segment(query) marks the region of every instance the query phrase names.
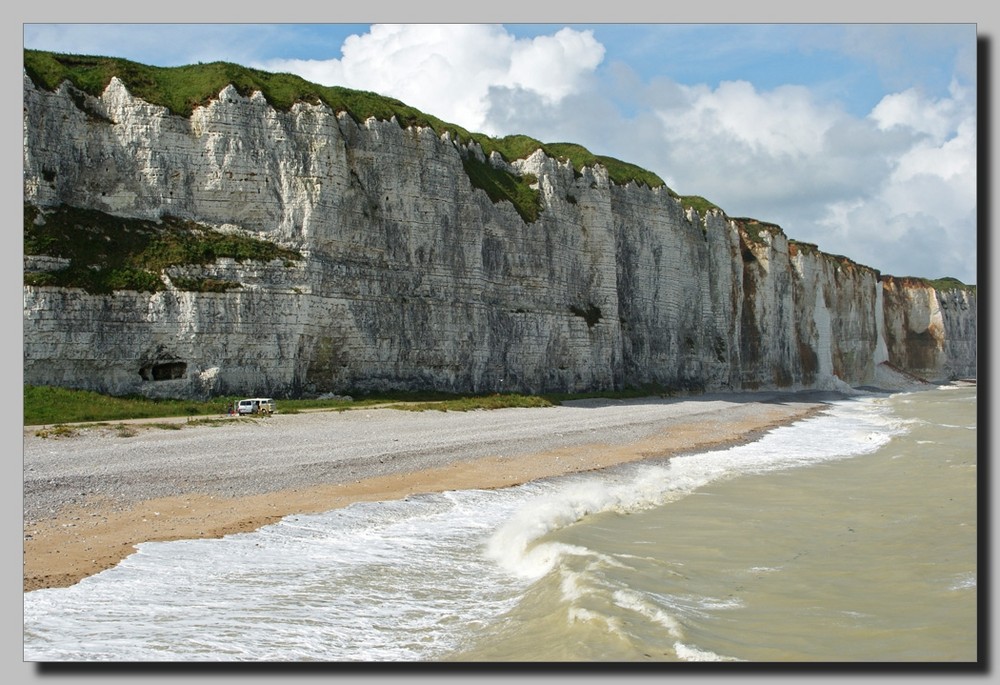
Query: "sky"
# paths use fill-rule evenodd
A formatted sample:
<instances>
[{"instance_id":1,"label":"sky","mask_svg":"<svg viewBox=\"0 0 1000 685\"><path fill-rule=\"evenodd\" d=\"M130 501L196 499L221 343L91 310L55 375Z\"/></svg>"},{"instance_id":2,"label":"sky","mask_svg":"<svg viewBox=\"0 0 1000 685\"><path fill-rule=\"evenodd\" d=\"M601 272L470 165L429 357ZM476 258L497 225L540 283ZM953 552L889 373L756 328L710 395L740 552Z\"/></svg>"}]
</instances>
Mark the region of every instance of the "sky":
<instances>
[{"instance_id":1,"label":"sky","mask_svg":"<svg viewBox=\"0 0 1000 685\"><path fill-rule=\"evenodd\" d=\"M780 225L788 236L895 276L954 277L968 283L977 283L977 23L956 21L947 23L713 23L485 24L185 23L103 24L23 23L23 47L60 52L121 57L150 65L173 66L221 60L270 71L295 73L315 83L379 92L469 130L497 136L522 133L544 142L570 142L656 172L677 194L704 196L732 217L750 217Z\"/></svg>"}]
</instances>

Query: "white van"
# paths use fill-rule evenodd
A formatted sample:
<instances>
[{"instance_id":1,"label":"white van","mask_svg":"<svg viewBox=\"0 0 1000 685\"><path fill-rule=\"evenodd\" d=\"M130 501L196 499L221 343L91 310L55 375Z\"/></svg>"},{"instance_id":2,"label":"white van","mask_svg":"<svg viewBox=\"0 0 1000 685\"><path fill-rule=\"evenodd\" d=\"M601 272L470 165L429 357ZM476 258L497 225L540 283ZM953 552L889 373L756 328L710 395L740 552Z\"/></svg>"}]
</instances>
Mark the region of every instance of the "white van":
<instances>
[{"instance_id":1,"label":"white van","mask_svg":"<svg viewBox=\"0 0 1000 685\"><path fill-rule=\"evenodd\" d=\"M239 401L237 405L237 414L241 415L258 414L270 414L274 412L274 400L271 398L247 398Z\"/></svg>"}]
</instances>

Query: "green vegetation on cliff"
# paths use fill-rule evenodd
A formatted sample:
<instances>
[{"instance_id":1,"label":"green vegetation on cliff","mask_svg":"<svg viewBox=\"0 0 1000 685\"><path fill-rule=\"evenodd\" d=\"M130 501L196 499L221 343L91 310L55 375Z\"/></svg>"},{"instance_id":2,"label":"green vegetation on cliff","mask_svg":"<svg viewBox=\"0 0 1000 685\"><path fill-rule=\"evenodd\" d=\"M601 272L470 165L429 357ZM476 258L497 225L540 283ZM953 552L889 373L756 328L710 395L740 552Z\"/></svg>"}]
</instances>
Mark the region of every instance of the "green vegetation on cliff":
<instances>
[{"instance_id":1,"label":"green vegetation on cliff","mask_svg":"<svg viewBox=\"0 0 1000 685\"><path fill-rule=\"evenodd\" d=\"M892 281L900 285L908 287L929 287L939 291L948 291L953 290L966 291L976 295L977 292L977 286L973 284L966 284L954 277L944 277L936 279L930 279L921 277L903 276L883 275L880 280L888 281Z\"/></svg>"},{"instance_id":2,"label":"green vegetation on cliff","mask_svg":"<svg viewBox=\"0 0 1000 685\"><path fill-rule=\"evenodd\" d=\"M223 233L193 222L167 217L159 222L111 216L100 211L66 207L42 210L26 204L24 208L24 254L49 256L69 260L67 265L55 271L24 273L25 285L47 285L81 288L91 293L108 293L116 290L155 291L166 289L159 275L168 267L211 263L220 258L231 258L239 262L283 260L286 264L303 259L298 252L252 237ZM172 282L181 290L218 291L239 287L239 284L204 278L178 278Z\"/></svg>"},{"instance_id":3,"label":"green vegetation on cliff","mask_svg":"<svg viewBox=\"0 0 1000 685\"><path fill-rule=\"evenodd\" d=\"M760 221L749 217L735 217L731 220L735 222L741 234L748 241L760 245L767 245L769 241L764 237L766 233L773 238L784 234L780 226L773 223Z\"/></svg>"},{"instance_id":4,"label":"green vegetation on cliff","mask_svg":"<svg viewBox=\"0 0 1000 685\"><path fill-rule=\"evenodd\" d=\"M462 159L463 165L473 187L483 190L494 203L506 200L510 201L525 223L531 223L537 220L541 205L540 193L530 186L538 180L532 175L524 175L518 176L504 170L495 168L487 162L482 162L471 156Z\"/></svg>"},{"instance_id":5,"label":"green vegetation on cliff","mask_svg":"<svg viewBox=\"0 0 1000 685\"><path fill-rule=\"evenodd\" d=\"M944 277L936 279L926 279L929 285L939 291L950 290L956 290L969 291L973 293L977 291L976 285L966 284L959 280L953 277Z\"/></svg>"},{"instance_id":6,"label":"green vegetation on cliff","mask_svg":"<svg viewBox=\"0 0 1000 685\"><path fill-rule=\"evenodd\" d=\"M224 62L217 62L175 67L154 67L119 58L65 54L24 49L24 71L39 88L52 91L67 81L80 91L95 97L100 96L114 77L122 81L133 95L155 105L163 106L176 115L190 117L195 108L207 105L227 86L232 85L243 97L259 91L276 110L287 111L297 102L322 103L336 112L345 112L359 123L373 117L380 120L395 119L401 127L429 127L439 135L447 133L460 144L478 143L487 158L495 151L508 163L525 158L540 149L553 158L571 161L577 173L585 166L600 164L606 168L613 184L624 185L632 182L654 188L666 185L655 173L611 157L595 155L581 146L569 143L546 144L527 136L518 135L496 138L467 130L424 113L395 99L374 93L335 86L319 86L292 74L271 73ZM493 202L510 201L527 223L538 216L539 194L530 187L536 180L472 160L464 165L473 185L486 191ZM91 117L100 118L100 113L89 109L80 99L76 104Z\"/></svg>"},{"instance_id":7,"label":"green vegetation on cliff","mask_svg":"<svg viewBox=\"0 0 1000 685\"><path fill-rule=\"evenodd\" d=\"M723 211L718 206L701 196L679 196L683 207L686 209L693 209L703 215L710 211Z\"/></svg>"}]
</instances>

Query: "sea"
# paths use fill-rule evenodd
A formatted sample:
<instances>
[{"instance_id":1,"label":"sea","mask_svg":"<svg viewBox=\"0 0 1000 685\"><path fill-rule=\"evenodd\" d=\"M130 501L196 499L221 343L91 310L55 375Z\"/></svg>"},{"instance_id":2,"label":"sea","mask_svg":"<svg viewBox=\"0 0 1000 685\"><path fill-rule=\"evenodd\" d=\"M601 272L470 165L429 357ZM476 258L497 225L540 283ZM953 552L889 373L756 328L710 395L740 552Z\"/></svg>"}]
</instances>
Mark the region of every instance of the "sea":
<instances>
[{"instance_id":1,"label":"sea","mask_svg":"<svg viewBox=\"0 0 1000 685\"><path fill-rule=\"evenodd\" d=\"M66 588L36 590L24 594L23 659L41 662L567 662L972 663L982 659L977 598L978 561L977 388L973 385L948 385L894 394L867 392L831 402L822 413L767 433L757 441L731 448L637 463L494 490L463 490L354 505L315 515L294 515L253 532L212 539L144 543L119 565Z\"/></svg>"}]
</instances>

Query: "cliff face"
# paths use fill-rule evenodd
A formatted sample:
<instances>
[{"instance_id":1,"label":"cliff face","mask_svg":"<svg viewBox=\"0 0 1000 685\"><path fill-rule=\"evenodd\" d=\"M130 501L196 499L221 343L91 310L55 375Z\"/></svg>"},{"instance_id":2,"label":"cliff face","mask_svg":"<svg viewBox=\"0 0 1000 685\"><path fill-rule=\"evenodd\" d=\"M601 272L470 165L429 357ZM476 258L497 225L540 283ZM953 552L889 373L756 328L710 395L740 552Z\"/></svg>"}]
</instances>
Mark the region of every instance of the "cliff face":
<instances>
[{"instance_id":1,"label":"cliff face","mask_svg":"<svg viewBox=\"0 0 1000 685\"><path fill-rule=\"evenodd\" d=\"M24 287L24 382L153 396L206 396L214 393L287 394L392 388L461 391L579 391L651 385L682 389L826 388L875 383L882 361L932 380L976 375L976 294L887 279L871 269L788 240L777 226L685 209L665 188L612 184L601 165L579 171L540 152L510 164L427 129L401 129L393 120L359 123L322 105L297 104L288 112L275 111L259 94L246 98L230 88L186 119L132 97L117 79L96 99L64 86L52 94L24 79L24 188L25 202L44 209L68 205L125 217L190 219L225 232L257 236L300 251L300 261L240 262L224 259L203 266L171 267L162 276L168 288L154 293L119 290L107 295L51 286ZM542 207L538 220L527 224L508 202L495 203L471 185L462 160L470 156L536 178ZM174 280L208 277L240 284L227 292L193 292L176 288ZM25 257L26 271L60 268L59 260Z\"/></svg>"},{"instance_id":2,"label":"cliff face","mask_svg":"<svg viewBox=\"0 0 1000 685\"><path fill-rule=\"evenodd\" d=\"M937 290L918 281L888 277L883 282L885 317L885 336L890 362L919 376L960 378L976 376L976 337L977 299L974 294L958 289Z\"/></svg>"}]
</instances>

